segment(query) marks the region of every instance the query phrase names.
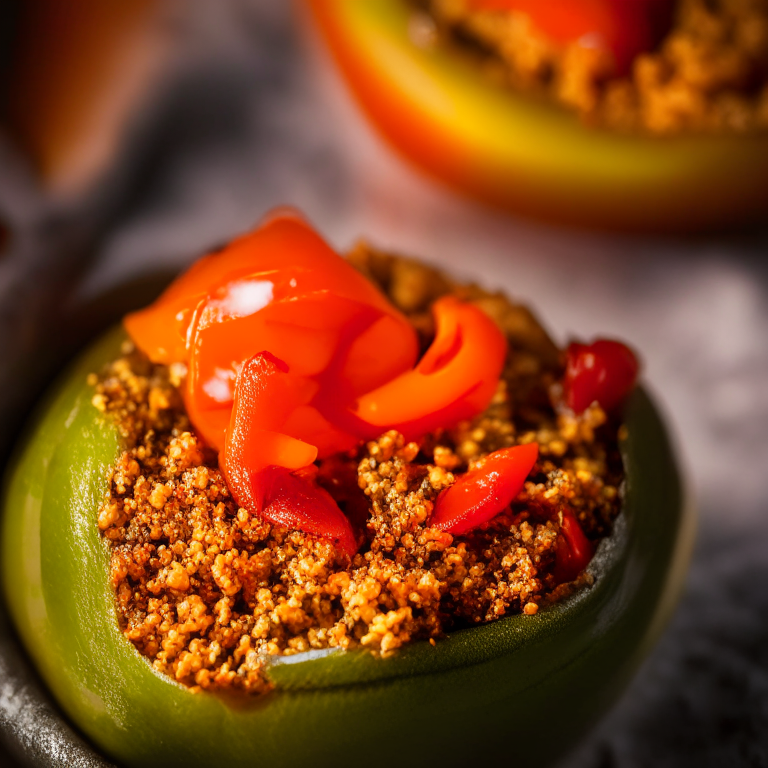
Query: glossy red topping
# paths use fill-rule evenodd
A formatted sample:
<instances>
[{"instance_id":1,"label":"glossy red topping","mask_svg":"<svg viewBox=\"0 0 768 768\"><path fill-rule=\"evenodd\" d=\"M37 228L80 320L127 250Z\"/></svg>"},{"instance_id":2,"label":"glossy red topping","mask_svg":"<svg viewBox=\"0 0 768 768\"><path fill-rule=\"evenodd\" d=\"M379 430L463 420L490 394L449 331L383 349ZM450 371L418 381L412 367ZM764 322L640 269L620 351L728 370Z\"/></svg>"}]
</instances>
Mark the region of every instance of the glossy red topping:
<instances>
[{"instance_id":1,"label":"glossy red topping","mask_svg":"<svg viewBox=\"0 0 768 768\"><path fill-rule=\"evenodd\" d=\"M442 492L437 498L430 524L453 534L463 534L489 521L507 507L521 490L538 457L538 444L532 443L498 450L488 455L472 470L458 477L454 485Z\"/></svg>"},{"instance_id":2,"label":"glossy red topping","mask_svg":"<svg viewBox=\"0 0 768 768\"><path fill-rule=\"evenodd\" d=\"M639 370L639 363L634 353L623 343L611 340L598 340L589 345L573 342L568 346L564 390L564 397L566 405L577 413L581 413L595 401L606 411L612 411L624 402L634 387Z\"/></svg>"},{"instance_id":3,"label":"glossy red topping","mask_svg":"<svg viewBox=\"0 0 768 768\"><path fill-rule=\"evenodd\" d=\"M560 531L557 542L555 569L554 574L557 582L562 583L574 580L588 564L593 554L593 545L586 536L572 511L567 508L563 508L560 513L561 520Z\"/></svg>"},{"instance_id":4,"label":"glossy red topping","mask_svg":"<svg viewBox=\"0 0 768 768\"><path fill-rule=\"evenodd\" d=\"M155 362L168 363L182 361L189 362L186 403L194 425L212 447L221 449L233 400L235 379L242 362L265 350L287 363L292 373L315 381L319 393L324 375L341 401L371 390L410 368L416 360L419 345L412 326L371 283L332 250L299 216L282 213L213 255L206 256L172 284L154 305L126 317L125 326L137 345ZM294 417L296 434L315 434L324 421L309 402L307 410ZM322 446L323 454L346 448L351 443L330 441Z\"/></svg>"}]
</instances>

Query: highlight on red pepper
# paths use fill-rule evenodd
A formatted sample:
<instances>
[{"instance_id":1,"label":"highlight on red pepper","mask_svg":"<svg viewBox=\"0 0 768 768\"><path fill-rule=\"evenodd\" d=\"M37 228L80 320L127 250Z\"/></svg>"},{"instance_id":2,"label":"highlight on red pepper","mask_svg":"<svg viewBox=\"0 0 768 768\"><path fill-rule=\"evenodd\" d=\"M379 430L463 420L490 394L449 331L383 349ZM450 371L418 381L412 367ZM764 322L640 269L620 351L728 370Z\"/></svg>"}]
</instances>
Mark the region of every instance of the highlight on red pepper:
<instances>
[{"instance_id":1,"label":"highlight on red pepper","mask_svg":"<svg viewBox=\"0 0 768 768\"><path fill-rule=\"evenodd\" d=\"M597 402L605 411L609 412L621 406L635 386L639 370L639 362L631 349L621 342L612 340L600 339L588 345L574 342L568 346L566 358L566 371L564 381L564 397L566 405L578 414L587 409L593 402Z\"/></svg>"},{"instance_id":2,"label":"highlight on red pepper","mask_svg":"<svg viewBox=\"0 0 768 768\"><path fill-rule=\"evenodd\" d=\"M577 41L586 47L604 49L612 55L615 65L614 74L626 75L637 55L654 47L659 41L671 16L672 3L667 0L545 0L470 0L469 5L479 10L504 11L518 11L527 15L538 30L552 40L564 44Z\"/></svg>"},{"instance_id":3,"label":"highlight on red pepper","mask_svg":"<svg viewBox=\"0 0 768 768\"><path fill-rule=\"evenodd\" d=\"M538 457L538 446L535 442L494 451L487 456L472 470L460 476L451 487L441 492L436 501L430 524L455 535L463 534L489 521L505 509L520 492Z\"/></svg>"},{"instance_id":4,"label":"highlight on red pepper","mask_svg":"<svg viewBox=\"0 0 768 768\"><path fill-rule=\"evenodd\" d=\"M593 545L586 536L572 511L566 507L560 509L560 530L557 541L554 576L558 583L563 583L574 580L588 564L593 554Z\"/></svg>"}]
</instances>

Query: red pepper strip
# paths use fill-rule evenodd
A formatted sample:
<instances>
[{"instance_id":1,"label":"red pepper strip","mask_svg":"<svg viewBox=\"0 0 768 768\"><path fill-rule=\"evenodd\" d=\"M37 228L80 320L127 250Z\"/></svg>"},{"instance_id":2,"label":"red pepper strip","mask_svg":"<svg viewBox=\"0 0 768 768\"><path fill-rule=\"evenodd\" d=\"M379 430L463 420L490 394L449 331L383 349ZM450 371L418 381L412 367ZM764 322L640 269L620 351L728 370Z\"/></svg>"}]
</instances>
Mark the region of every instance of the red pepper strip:
<instances>
[{"instance_id":1,"label":"red pepper strip","mask_svg":"<svg viewBox=\"0 0 768 768\"><path fill-rule=\"evenodd\" d=\"M268 522L293 530L297 530L323 538L330 539L343 553L352 558L357 550L357 543L350 523L328 492L306 477L290 473L282 467L270 466L255 474L252 481L253 494L261 503L259 514Z\"/></svg>"},{"instance_id":2,"label":"red pepper strip","mask_svg":"<svg viewBox=\"0 0 768 768\"><path fill-rule=\"evenodd\" d=\"M564 43L581 40L587 45L604 48L613 54L617 75L625 75L630 71L633 60L641 53L653 48L669 28L673 4L668 0L471 0L471 5L478 9L504 11L519 11L528 15L537 29L554 41Z\"/></svg>"},{"instance_id":3,"label":"red pepper strip","mask_svg":"<svg viewBox=\"0 0 768 768\"><path fill-rule=\"evenodd\" d=\"M308 381L290 373L287 366L268 352L263 352L245 362L237 379L234 404L224 444L223 467L231 488L249 484L248 478L266 466L277 465L293 470L313 464L318 448L282 433L283 423L294 409L306 401Z\"/></svg>"},{"instance_id":4,"label":"red pepper strip","mask_svg":"<svg viewBox=\"0 0 768 768\"><path fill-rule=\"evenodd\" d=\"M531 443L498 450L488 455L481 464L457 479L453 486L441 492L436 501L430 524L455 535L463 534L489 521L507 507L521 490L538 457L538 444Z\"/></svg>"},{"instance_id":5,"label":"red pepper strip","mask_svg":"<svg viewBox=\"0 0 768 768\"><path fill-rule=\"evenodd\" d=\"M639 371L639 364L634 352L621 342L609 340L598 340L589 345L573 342L568 346L564 390L565 403L576 413L581 413L595 401L606 411L609 412L622 405L634 387Z\"/></svg>"},{"instance_id":6,"label":"red pepper strip","mask_svg":"<svg viewBox=\"0 0 768 768\"><path fill-rule=\"evenodd\" d=\"M221 466L234 499L240 506L272 523L330 539L351 557L357 549L350 523L327 492L316 485L310 477L294 475L289 471L311 466L317 455L317 448L275 430L290 410L292 400L300 399L302 382L292 378L285 364L266 352L255 356L245 363L237 379L234 404L221 458Z\"/></svg>"},{"instance_id":7,"label":"red pepper strip","mask_svg":"<svg viewBox=\"0 0 768 768\"><path fill-rule=\"evenodd\" d=\"M558 584L574 580L588 564L593 554L593 545L586 536L572 511L566 507L561 510L561 522L560 533L557 540L556 557L554 575Z\"/></svg>"},{"instance_id":8,"label":"red pepper strip","mask_svg":"<svg viewBox=\"0 0 768 768\"><path fill-rule=\"evenodd\" d=\"M496 388L507 353L507 343L503 334L493 321L479 309L452 297L443 297L432 305L437 327L435 340L416 367L377 389L359 397L351 413L360 423L363 437L371 437L386 429L396 429L411 439L477 414L487 406Z\"/></svg>"}]
</instances>

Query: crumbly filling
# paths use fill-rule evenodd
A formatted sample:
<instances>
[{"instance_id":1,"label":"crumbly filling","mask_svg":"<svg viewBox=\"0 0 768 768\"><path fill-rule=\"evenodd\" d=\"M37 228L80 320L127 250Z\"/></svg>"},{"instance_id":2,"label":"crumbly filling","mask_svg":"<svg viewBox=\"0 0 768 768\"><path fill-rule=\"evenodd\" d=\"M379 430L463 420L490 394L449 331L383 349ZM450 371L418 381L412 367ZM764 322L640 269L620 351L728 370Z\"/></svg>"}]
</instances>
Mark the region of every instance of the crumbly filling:
<instances>
[{"instance_id":1,"label":"crumbly filling","mask_svg":"<svg viewBox=\"0 0 768 768\"><path fill-rule=\"evenodd\" d=\"M677 1L673 26L656 50L638 55L628 78L613 77L611 59L605 52L576 43L561 47L538 32L524 14L512 11L471 11L467 0L416 0L418 6L428 12L427 23L415 23L420 41L430 40L430 24L434 23L438 34L466 50L475 54L488 76L513 88L549 98L578 113L586 123L618 130L665 135L683 132L748 133L768 130L768 0L681 0Z\"/></svg>"},{"instance_id":2,"label":"crumbly filling","mask_svg":"<svg viewBox=\"0 0 768 768\"><path fill-rule=\"evenodd\" d=\"M393 431L353 452L320 462L317 475L366 539L350 564L328 542L266 524L235 504L212 455L195 435L181 403L184 368L153 365L128 343L122 356L92 378L95 405L116 423L127 446L111 472L109 493L98 513L98 525L111 550L110 574L123 633L158 670L193 688L263 692L272 687L265 669L269 656L295 654L312 649L364 647L385 655L413 640L439 638L452 630L516 613L535 614L539 608L592 581L586 572L570 584L557 584L553 572L560 511L567 504L593 541L607 534L618 511L622 469L616 443L616 427L596 405L578 418L554 406L562 373L560 353L528 309L474 286L458 285L423 264L382 254L361 243L348 257L412 319L426 348L433 332L429 304L441 294L454 293L484 309L508 335L511 351L498 391L487 411L470 422L429 435L419 443L407 443ZM470 535L455 537L428 525L434 499L463 470L494 449L532 441L540 443L540 457L524 489L509 511Z\"/></svg>"}]
</instances>

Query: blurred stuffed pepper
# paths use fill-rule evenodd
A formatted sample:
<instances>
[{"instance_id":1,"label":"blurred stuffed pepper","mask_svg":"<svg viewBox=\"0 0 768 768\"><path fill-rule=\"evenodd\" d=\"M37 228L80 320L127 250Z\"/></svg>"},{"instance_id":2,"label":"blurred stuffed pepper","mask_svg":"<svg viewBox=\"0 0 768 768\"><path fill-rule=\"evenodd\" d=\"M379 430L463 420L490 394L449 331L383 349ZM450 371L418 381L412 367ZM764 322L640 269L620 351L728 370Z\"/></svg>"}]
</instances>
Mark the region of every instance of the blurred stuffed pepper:
<instances>
[{"instance_id":1,"label":"blurred stuffed pepper","mask_svg":"<svg viewBox=\"0 0 768 768\"><path fill-rule=\"evenodd\" d=\"M762 218L768 210L768 10L764 4L724 0L707 4L694 0L587 0L541 3L520 0L367 0L308 0L312 15L356 99L387 140L417 166L450 185L493 204L539 218L581 226L650 231L693 231L733 225Z\"/></svg>"}]
</instances>

